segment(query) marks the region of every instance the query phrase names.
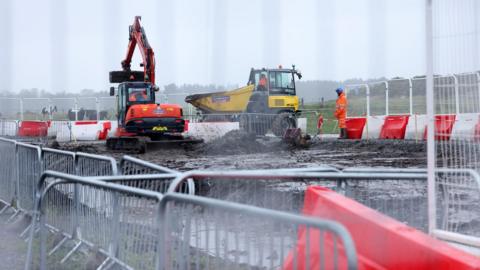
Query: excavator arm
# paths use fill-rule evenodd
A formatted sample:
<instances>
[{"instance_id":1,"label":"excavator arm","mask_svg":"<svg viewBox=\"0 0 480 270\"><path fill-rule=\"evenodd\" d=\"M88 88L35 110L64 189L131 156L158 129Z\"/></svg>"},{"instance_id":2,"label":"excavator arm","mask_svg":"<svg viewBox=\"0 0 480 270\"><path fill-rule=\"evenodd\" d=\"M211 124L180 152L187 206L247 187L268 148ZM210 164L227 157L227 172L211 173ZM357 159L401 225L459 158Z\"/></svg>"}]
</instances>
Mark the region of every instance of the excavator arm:
<instances>
[{"instance_id":1,"label":"excavator arm","mask_svg":"<svg viewBox=\"0 0 480 270\"><path fill-rule=\"evenodd\" d=\"M136 16L133 24L129 26L129 41L127 51L125 58L121 63L123 71L114 71L110 72L110 83L119 83L127 81L142 81L149 82L155 85L155 62L154 53L149 43L144 30L140 24L141 16ZM134 51L138 45L142 58L142 63L139 65L145 68L143 72L131 70L131 63Z\"/></svg>"}]
</instances>

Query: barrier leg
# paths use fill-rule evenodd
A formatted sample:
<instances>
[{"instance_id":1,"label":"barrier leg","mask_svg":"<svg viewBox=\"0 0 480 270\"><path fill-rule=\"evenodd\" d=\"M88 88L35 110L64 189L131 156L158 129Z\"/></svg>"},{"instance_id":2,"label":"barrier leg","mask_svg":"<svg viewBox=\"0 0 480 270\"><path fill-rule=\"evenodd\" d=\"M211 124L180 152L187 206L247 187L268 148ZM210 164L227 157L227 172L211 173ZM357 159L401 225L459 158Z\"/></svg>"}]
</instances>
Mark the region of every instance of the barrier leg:
<instances>
[{"instance_id":1,"label":"barrier leg","mask_svg":"<svg viewBox=\"0 0 480 270\"><path fill-rule=\"evenodd\" d=\"M30 225L28 225L25 229L19 236L21 238L23 238L27 232L28 232L31 227L31 223Z\"/></svg>"},{"instance_id":2,"label":"barrier leg","mask_svg":"<svg viewBox=\"0 0 480 270\"><path fill-rule=\"evenodd\" d=\"M83 243L80 241L72 250L68 252L66 256L60 261L61 264L65 263L71 255L79 249Z\"/></svg>"},{"instance_id":3,"label":"barrier leg","mask_svg":"<svg viewBox=\"0 0 480 270\"><path fill-rule=\"evenodd\" d=\"M7 220L5 223L7 223L12 222L10 221L17 217L20 213L20 211L17 211L8 219Z\"/></svg>"},{"instance_id":4,"label":"barrier leg","mask_svg":"<svg viewBox=\"0 0 480 270\"><path fill-rule=\"evenodd\" d=\"M50 256L60 248L66 241L66 239L67 241L69 237L65 236L64 237L48 254L48 256Z\"/></svg>"},{"instance_id":5,"label":"barrier leg","mask_svg":"<svg viewBox=\"0 0 480 270\"><path fill-rule=\"evenodd\" d=\"M10 206L9 205L5 205L0 211L0 214L4 214L2 213L5 212Z\"/></svg>"}]
</instances>

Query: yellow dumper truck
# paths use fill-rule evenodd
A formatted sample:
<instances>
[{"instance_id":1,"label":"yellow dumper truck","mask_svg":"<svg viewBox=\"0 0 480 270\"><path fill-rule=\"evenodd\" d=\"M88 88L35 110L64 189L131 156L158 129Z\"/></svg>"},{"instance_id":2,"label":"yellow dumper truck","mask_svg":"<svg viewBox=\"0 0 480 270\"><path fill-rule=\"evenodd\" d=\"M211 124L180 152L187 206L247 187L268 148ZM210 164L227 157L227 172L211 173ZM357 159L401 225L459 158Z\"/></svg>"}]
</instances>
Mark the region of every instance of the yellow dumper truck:
<instances>
[{"instance_id":1,"label":"yellow dumper truck","mask_svg":"<svg viewBox=\"0 0 480 270\"><path fill-rule=\"evenodd\" d=\"M185 101L196 107L203 115L204 119L208 120L239 121L241 129L261 135L265 135L270 130L277 136L283 136L286 129L297 127L297 117L300 113L299 108L299 102L296 94L295 79L295 75L299 80L303 76L292 65L292 69L285 69L281 67L274 69L251 69L249 79L247 85L243 87L229 91L190 95L186 97Z\"/></svg>"}]
</instances>

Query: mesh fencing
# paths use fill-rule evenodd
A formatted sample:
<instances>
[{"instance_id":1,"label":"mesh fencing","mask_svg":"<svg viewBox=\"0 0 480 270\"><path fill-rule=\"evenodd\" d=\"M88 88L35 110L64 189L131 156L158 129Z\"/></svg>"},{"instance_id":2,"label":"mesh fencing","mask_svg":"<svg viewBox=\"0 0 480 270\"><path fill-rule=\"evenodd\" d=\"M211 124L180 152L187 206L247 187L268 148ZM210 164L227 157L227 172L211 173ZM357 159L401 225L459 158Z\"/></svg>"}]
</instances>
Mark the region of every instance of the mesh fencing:
<instances>
[{"instance_id":1,"label":"mesh fencing","mask_svg":"<svg viewBox=\"0 0 480 270\"><path fill-rule=\"evenodd\" d=\"M464 0L458 1L435 0L431 3L433 19L432 39L433 47L433 89L434 97L433 101L435 118L434 137L435 152L429 155L429 160L435 164L435 172L449 170L449 173L437 173L435 180L435 197L432 203L433 215L430 220L435 234L441 237L446 233L454 234L454 241L470 245L480 246L480 236L474 224L480 223L480 215L478 211L480 191L478 174L480 168L479 163L480 157L478 135L480 106L478 81L479 59L478 49L479 25L478 19L480 8L477 2ZM465 243L465 237L475 237L470 241Z\"/></svg>"},{"instance_id":2,"label":"mesh fencing","mask_svg":"<svg viewBox=\"0 0 480 270\"><path fill-rule=\"evenodd\" d=\"M367 85L348 85L345 89L348 100L348 107L347 109L349 117L360 116L364 116L368 114L367 101L368 96L367 93L369 90Z\"/></svg>"},{"instance_id":3,"label":"mesh fencing","mask_svg":"<svg viewBox=\"0 0 480 270\"><path fill-rule=\"evenodd\" d=\"M408 79L394 79L388 81L388 100L389 114L393 115L406 114L410 114L410 93L411 81Z\"/></svg>"},{"instance_id":4,"label":"mesh fencing","mask_svg":"<svg viewBox=\"0 0 480 270\"><path fill-rule=\"evenodd\" d=\"M115 120L116 118L116 104L115 97L100 97L98 98L99 110L99 114L100 120Z\"/></svg>"},{"instance_id":5,"label":"mesh fencing","mask_svg":"<svg viewBox=\"0 0 480 270\"><path fill-rule=\"evenodd\" d=\"M16 144L17 157L17 166L12 169L18 170L17 177L18 177L17 190L18 207L27 212L33 211L34 207L34 201L36 188L36 184L42 172L41 155L41 151L40 147L21 143Z\"/></svg>"},{"instance_id":6,"label":"mesh fencing","mask_svg":"<svg viewBox=\"0 0 480 270\"><path fill-rule=\"evenodd\" d=\"M4 205L9 205L13 204L15 197L16 185L16 160L15 155L16 150L15 141L7 140L0 137L0 200Z\"/></svg>"},{"instance_id":7,"label":"mesh fencing","mask_svg":"<svg viewBox=\"0 0 480 270\"><path fill-rule=\"evenodd\" d=\"M23 119L21 120L49 120L50 116L49 112L50 112L52 105L49 98L22 98L22 105L23 109L22 113Z\"/></svg>"},{"instance_id":8,"label":"mesh fencing","mask_svg":"<svg viewBox=\"0 0 480 270\"><path fill-rule=\"evenodd\" d=\"M21 100L17 98L12 98L0 97L0 119L15 120L21 119L21 113L22 109L21 104Z\"/></svg>"},{"instance_id":9,"label":"mesh fencing","mask_svg":"<svg viewBox=\"0 0 480 270\"><path fill-rule=\"evenodd\" d=\"M55 120L75 120L75 116L76 100L73 98L52 98L51 101L52 107L53 105L52 112L52 119Z\"/></svg>"},{"instance_id":10,"label":"mesh fencing","mask_svg":"<svg viewBox=\"0 0 480 270\"><path fill-rule=\"evenodd\" d=\"M146 191L80 178L53 172L44 177L39 185L45 188L38 202L39 224L40 233L36 234L31 229L27 269L78 269L105 267L136 269L158 269L158 256L159 244L158 240L160 224L159 207L160 195ZM64 192L75 188L79 191L75 194Z\"/></svg>"},{"instance_id":11,"label":"mesh fencing","mask_svg":"<svg viewBox=\"0 0 480 270\"><path fill-rule=\"evenodd\" d=\"M168 194L164 199L165 211L163 219L165 223L164 254L165 268L170 269L279 269L284 267L294 269L302 265L306 269L318 269L322 265L327 269L355 269L356 265L353 248L350 244L349 236L335 223L317 219L312 219L265 209L230 203L193 196L177 195ZM306 234L307 244L300 250L294 247L301 234Z\"/></svg>"},{"instance_id":12,"label":"mesh fencing","mask_svg":"<svg viewBox=\"0 0 480 270\"><path fill-rule=\"evenodd\" d=\"M304 202L304 192L309 185L320 185L331 189L382 213L423 231L427 231L428 222L427 211L427 190L426 173L406 173L402 171L385 173L373 170L358 172L350 171L345 173L331 172L306 172L298 171L287 172L279 170L278 171L266 172L198 172L179 176L171 186L170 192L178 191L183 192L187 180L193 180L195 187L195 195L265 208L296 213L300 213Z\"/></svg>"}]
</instances>

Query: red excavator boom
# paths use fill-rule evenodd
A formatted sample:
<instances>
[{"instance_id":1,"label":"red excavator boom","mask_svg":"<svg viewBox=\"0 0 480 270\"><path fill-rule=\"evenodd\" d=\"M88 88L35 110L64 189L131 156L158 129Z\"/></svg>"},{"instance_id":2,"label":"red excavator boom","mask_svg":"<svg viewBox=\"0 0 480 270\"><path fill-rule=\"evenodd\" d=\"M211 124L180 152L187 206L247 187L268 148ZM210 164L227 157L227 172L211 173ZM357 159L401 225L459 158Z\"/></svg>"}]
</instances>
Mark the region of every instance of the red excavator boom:
<instances>
[{"instance_id":1,"label":"red excavator boom","mask_svg":"<svg viewBox=\"0 0 480 270\"><path fill-rule=\"evenodd\" d=\"M129 81L140 81L149 82L155 85L155 59L153 50L149 43L144 28L140 24L141 16L136 16L132 25L129 26L129 42L125 59L121 63L123 70L121 71L114 71L110 72L110 83L119 83ZM133 54L137 45L140 51L142 58L142 63L139 65L144 68L143 72L131 70L131 65Z\"/></svg>"}]
</instances>

